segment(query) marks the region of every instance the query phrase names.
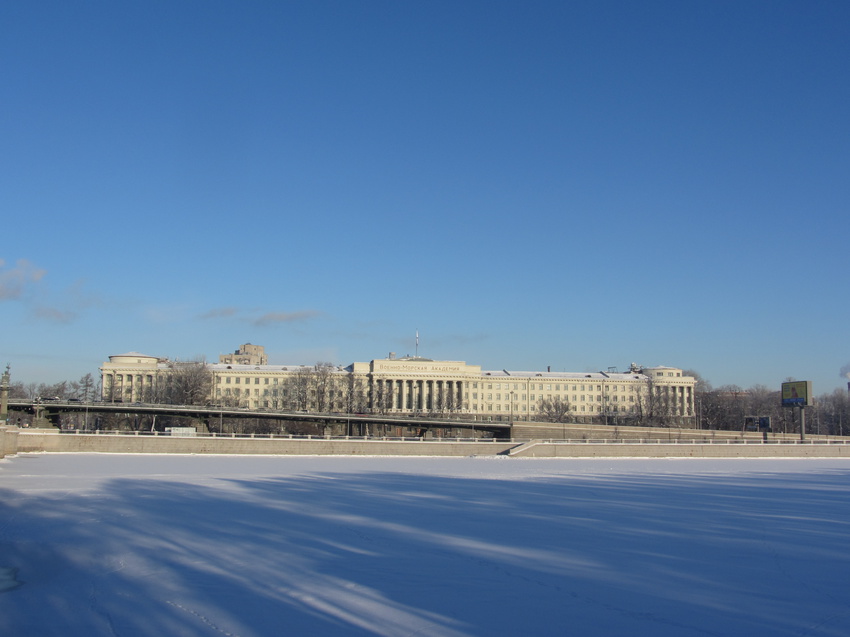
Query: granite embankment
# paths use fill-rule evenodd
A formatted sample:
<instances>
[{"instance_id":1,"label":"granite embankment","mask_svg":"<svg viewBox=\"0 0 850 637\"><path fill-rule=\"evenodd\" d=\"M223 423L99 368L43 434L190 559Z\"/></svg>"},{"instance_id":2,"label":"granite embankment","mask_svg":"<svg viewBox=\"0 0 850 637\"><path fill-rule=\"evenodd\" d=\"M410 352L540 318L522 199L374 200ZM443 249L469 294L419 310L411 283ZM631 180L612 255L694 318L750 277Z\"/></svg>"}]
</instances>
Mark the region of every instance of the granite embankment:
<instances>
[{"instance_id":1,"label":"granite embankment","mask_svg":"<svg viewBox=\"0 0 850 637\"><path fill-rule=\"evenodd\" d=\"M507 440L400 439L374 438L259 436L179 436L118 432L83 433L9 427L0 427L0 453L4 456L20 453L49 452L211 454L408 456L448 456L571 457L740 457L850 457L850 438L813 436L802 442L789 436L776 436L765 440L759 436L740 435L714 436L704 431L691 436L652 437L653 431L645 431L646 438L619 437L564 440L539 439Z\"/></svg>"}]
</instances>

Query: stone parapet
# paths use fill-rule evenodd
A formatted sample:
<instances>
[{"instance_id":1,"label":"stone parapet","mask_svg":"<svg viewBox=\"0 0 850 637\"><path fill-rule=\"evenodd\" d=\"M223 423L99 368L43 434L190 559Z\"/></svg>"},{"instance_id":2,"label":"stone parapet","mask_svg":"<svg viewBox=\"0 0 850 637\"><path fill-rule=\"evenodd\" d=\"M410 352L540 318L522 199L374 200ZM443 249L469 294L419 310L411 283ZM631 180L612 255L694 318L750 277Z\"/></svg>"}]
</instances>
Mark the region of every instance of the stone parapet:
<instances>
[{"instance_id":1,"label":"stone parapet","mask_svg":"<svg viewBox=\"0 0 850 637\"><path fill-rule=\"evenodd\" d=\"M616 440L585 442L518 441L496 440L492 441L410 440L315 438L191 437L101 433L59 433L55 431L23 430L15 433L15 452L161 453L184 454L412 456L507 456L521 458L574 458L607 457L681 458L694 457L710 458L813 457L850 457L850 446L847 439L823 441L776 441L765 443L755 440L733 440L706 442L660 440L641 442Z\"/></svg>"},{"instance_id":2,"label":"stone parapet","mask_svg":"<svg viewBox=\"0 0 850 637\"><path fill-rule=\"evenodd\" d=\"M7 456L16 454L18 451L17 445L18 437L18 429L13 426L0 426L0 458Z\"/></svg>"},{"instance_id":3,"label":"stone parapet","mask_svg":"<svg viewBox=\"0 0 850 637\"><path fill-rule=\"evenodd\" d=\"M517 446L508 453L511 457L526 458L599 458L603 457L676 458L828 458L844 457L850 458L850 444L817 442L803 444L790 441L778 443L739 442L731 441L711 443L688 442L668 443L648 443L616 442L582 443L531 441Z\"/></svg>"},{"instance_id":4,"label":"stone parapet","mask_svg":"<svg viewBox=\"0 0 850 637\"><path fill-rule=\"evenodd\" d=\"M28 431L21 436L18 447L19 452L71 452L138 453L307 455L460 456L504 454L516 444L506 441L481 442L473 441L441 442L426 440L337 439L316 437L310 439L253 437L194 437L79 433L38 432Z\"/></svg>"}]
</instances>

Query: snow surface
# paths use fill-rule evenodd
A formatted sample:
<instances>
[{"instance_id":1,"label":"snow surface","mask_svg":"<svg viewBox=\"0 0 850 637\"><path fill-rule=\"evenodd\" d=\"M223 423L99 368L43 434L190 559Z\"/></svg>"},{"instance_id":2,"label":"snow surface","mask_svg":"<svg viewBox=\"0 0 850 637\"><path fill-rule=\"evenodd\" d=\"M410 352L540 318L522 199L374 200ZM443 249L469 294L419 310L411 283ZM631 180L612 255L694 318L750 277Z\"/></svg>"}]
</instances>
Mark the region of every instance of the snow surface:
<instances>
[{"instance_id":1,"label":"snow surface","mask_svg":"<svg viewBox=\"0 0 850 637\"><path fill-rule=\"evenodd\" d=\"M849 635L850 619L847 584L850 573L850 461L809 459L712 460L192 456L77 454L22 454L0 461L0 570L7 580L0 597L0 636L175 636L380 635L384 636L603 635L689 636L694 635Z\"/></svg>"}]
</instances>

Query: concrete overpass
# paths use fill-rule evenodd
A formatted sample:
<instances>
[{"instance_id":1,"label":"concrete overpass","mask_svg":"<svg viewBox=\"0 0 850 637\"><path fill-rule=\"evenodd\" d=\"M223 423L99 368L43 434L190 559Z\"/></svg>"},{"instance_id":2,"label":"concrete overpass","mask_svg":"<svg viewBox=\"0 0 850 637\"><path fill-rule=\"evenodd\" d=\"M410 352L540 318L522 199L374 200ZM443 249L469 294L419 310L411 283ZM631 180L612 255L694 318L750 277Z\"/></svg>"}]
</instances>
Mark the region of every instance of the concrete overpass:
<instances>
[{"instance_id":1,"label":"concrete overpass","mask_svg":"<svg viewBox=\"0 0 850 637\"><path fill-rule=\"evenodd\" d=\"M434 429L457 429L474 434L479 431L489 437L511 438L511 422L487 422L459 419L449 419L394 415L332 413L314 413L298 411L257 410L209 405L200 406L133 403L85 402L70 400L53 400L45 401L13 399L9 402L9 409L26 411L35 415L36 419L59 428L62 414L78 413L93 414L118 414L181 417L189 418L201 423L208 430L216 420L221 424L225 419L264 420L352 425L362 431L363 427L378 425L389 427L400 427L417 430L417 435L422 436Z\"/></svg>"}]
</instances>

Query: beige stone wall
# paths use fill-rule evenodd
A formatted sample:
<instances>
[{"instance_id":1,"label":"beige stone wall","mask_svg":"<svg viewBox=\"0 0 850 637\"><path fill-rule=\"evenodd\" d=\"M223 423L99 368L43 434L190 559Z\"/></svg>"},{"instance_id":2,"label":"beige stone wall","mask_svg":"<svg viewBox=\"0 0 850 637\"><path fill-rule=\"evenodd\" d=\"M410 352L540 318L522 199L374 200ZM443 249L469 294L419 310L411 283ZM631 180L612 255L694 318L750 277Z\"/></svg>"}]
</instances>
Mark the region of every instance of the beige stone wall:
<instances>
[{"instance_id":1,"label":"beige stone wall","mask_svg":"<svg viewBox=\"0 0 850 637\"><path fill-rule=\"evenodd\" d=\"M807 444L785 443L760 444L756 441L729 440L725 443L673 442L666 444L643 444L627 442L602 444L532 441L524 443L504 441L482 442L460 442L353 440L265 438L221 438L99 434L63 434L53 431L29 431L20 431L17 437L17 452L173 453L184 454L345 455L406 456L488 456L505 455L513 457L540 458L629 457L658 458L664 457L677 458L699 457L706 458L817 457L850 457L850 446L837 439L827 443L810 440Z\"/></svg>"},{"instance_id":2,"label":"beige stone wall","mask_svg":"<svg viewBox=\"0 0 850 637\"><path fill-rule=\"evenodd\" d=\"M744 444L731 441L726 444L683 443L650 445L629 443L611 444L584 444L545 442L535 441L518 447L510 453L511 457L534 458L590 458L594 457L685 458L850 458L850 445L786 444Z\"/></svg>"},{"instance_id":3,"label":"beige stone wall","mask_svg":"<svg viewBox=\"0 0 850 637\"><path fill-rule=\"evenodd\" d=\"M20 437L19 452L38 452L161 453L194 454L299 455L372 455L451 456L496 455L506 452L514 445L508 442L477 442L381 441L314 439L202 437L187 437L99 434L64 434L44 432L28 432Z\"/></svg>"}]
</instances>

